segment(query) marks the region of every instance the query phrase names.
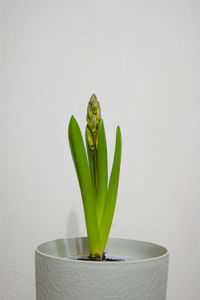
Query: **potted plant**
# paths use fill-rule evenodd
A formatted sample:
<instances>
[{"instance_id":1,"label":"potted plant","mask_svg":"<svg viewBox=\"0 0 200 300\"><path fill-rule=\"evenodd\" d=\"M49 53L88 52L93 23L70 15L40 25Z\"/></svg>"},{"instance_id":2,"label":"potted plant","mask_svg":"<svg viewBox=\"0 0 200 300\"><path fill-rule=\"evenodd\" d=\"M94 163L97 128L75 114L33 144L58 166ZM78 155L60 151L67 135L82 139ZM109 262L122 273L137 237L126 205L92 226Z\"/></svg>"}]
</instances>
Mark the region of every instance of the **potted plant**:
<instances>
[{"instance_id":1,"label":"potted plant","mask_svg":"<svg viewBox=\"0 0 200 300\"><path fill-rule=\"evenodd\" d=\"M87 237L72 238L49 241L38 246L35 252L36 274L36 300L62 300L66 299L75 300L92 300L109 299L162 300L166 299L169 253L164 247L152 243L134 240L112 238L108 239L114 213L117 195L120 169L122 140L120 126L117 127L114 157L110 178L108 179L106 134L101 116L101 109L97 98L94 93L89 100L87 111L87 123L85 131L86 149L85 148L80 128L73 115L70 120L68 130L69 143L79 183L83 204L87 233Z\"/></svg>"}]
</instances>

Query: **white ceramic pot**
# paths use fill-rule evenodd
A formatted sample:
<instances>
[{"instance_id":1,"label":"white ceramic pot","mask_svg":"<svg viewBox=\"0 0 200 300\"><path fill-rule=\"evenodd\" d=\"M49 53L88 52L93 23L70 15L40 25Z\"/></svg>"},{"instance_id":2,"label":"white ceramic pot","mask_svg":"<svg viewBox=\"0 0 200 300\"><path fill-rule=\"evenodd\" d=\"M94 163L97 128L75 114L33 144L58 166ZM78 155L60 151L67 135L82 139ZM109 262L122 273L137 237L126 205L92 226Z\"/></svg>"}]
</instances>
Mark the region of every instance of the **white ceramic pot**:
<instances>
[{"instance_id":1,"label":"white ceramic pot","mask_svg":"<svg viewBox=\"0 0 200 300\"><path fill-rule=\"evenodd\" d=\"M49 241L38 246L35 252L36 274L36 300L101 300L105 299L110 300L166 300L168 269L168 263L169 255L167 250L161 246L147 242L126 239L110 238L107 245L107 255L127 257L132 260L100 262L77 260L73 259L72 256L88 255L89 253L87 238L71 238Z\"/></svg>"}]
</instances>

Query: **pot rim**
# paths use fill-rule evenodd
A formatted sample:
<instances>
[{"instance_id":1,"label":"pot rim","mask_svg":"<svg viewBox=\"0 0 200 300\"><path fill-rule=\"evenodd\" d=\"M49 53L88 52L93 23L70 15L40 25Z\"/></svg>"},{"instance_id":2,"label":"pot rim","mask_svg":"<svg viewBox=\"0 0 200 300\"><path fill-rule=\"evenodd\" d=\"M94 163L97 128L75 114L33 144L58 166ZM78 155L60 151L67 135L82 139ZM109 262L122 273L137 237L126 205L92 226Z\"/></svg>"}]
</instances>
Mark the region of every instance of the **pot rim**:
<instances>
[{"instance_id":1,"label":"pot rim","mask_svg":"<svg viewBox=\"0 0 200 300\"><path fill-rule=\"evenodd\" d=\"M139 242L150 245L159 247L165 252L162 254L154 257L146 258L140 258L137 260L114 261L91 261L81 260L77 260L67 257L61 257L48 254L39 250L38 248L43 245L50 242L54 242L62 240L77 239L86 239L88 238L84 236L80 236L81 237L58 238L60 239L49 240L38 245L35 249L35 255L36 253L38 254L45 257L53 259L67 262L80 263L85 263L89 264L93 263L98 264L124 264L137 263L154 261L169 256L169 252L166 248L159 244L147 241L142 240L138 240L126 238L116 237L110 237L109 240L115 240L134 241Z\"/></svg>"}]
</instances>

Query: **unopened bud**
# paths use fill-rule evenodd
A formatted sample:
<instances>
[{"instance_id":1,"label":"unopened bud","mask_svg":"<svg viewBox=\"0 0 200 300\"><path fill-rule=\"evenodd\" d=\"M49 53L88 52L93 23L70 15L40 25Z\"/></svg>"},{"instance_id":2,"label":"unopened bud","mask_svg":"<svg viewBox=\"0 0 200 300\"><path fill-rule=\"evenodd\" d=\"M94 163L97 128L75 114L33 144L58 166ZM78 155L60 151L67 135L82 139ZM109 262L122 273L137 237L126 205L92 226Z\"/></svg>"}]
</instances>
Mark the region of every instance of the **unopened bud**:
<instances>
[{"instance_id":1,"label":"unopened bud","mask_svg":"<svg viewBox=\"0 0 200 300\"><path fill-rule=\"evenodd\" d=\"M86 128L86 134L87 142L90 148L93 149L94 147L94 143L92 134L88 126Z\"/></svg>"},{"instance_id":2,"label":"unopened bud","mask_svg":"<svg viewBox=\"0 0 200 300\"><path fill-rule=\"evenodd\" d=\"M97 129L98 129L98 125L101 118L101 111L100 107L99 102L95 94L93 94L90 99L89 104L88 102L87 115L87 123L89 128L92 132L94 135Z\"/></svg>"}]
</instances>

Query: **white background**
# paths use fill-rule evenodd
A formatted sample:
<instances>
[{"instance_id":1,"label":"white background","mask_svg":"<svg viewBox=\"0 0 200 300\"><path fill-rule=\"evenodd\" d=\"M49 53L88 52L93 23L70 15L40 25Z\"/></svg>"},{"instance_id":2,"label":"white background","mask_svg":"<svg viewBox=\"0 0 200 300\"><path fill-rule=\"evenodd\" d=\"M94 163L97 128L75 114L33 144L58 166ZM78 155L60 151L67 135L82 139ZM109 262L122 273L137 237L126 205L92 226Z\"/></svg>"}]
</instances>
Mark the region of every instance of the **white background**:
<instances>
[{"instance_id":1,"label":"white background","mask_svg":"<svg viewBox=\"0 0 200 300\"><path fill-rule=\"evenodd\" d=\"M122 0L110 1L34 0L2 0L0 5L1 13L1 26L0 30L2 46L1 65L2 86L1 93L1 189L0 214L0 298L6 300L35 300L34 273L34 249L39 243L56 238L86 235L80 192L68 144L67 127L71 114L75 115L83 131L85 126L85 115L88 100L92 93L96 93L101 103L108 143L109 168L112 162L116 125L120 124L123 136L123 156L118 200L111 235L117 237L122 237L152 241L166 246L170 252L168 300L200 300L199 270L200 266L200 188L199 180L200 151L200 124L199 120L200 106L200 6L199 0L170 0L166 1Z\"/></svg>"}]
</instances>

